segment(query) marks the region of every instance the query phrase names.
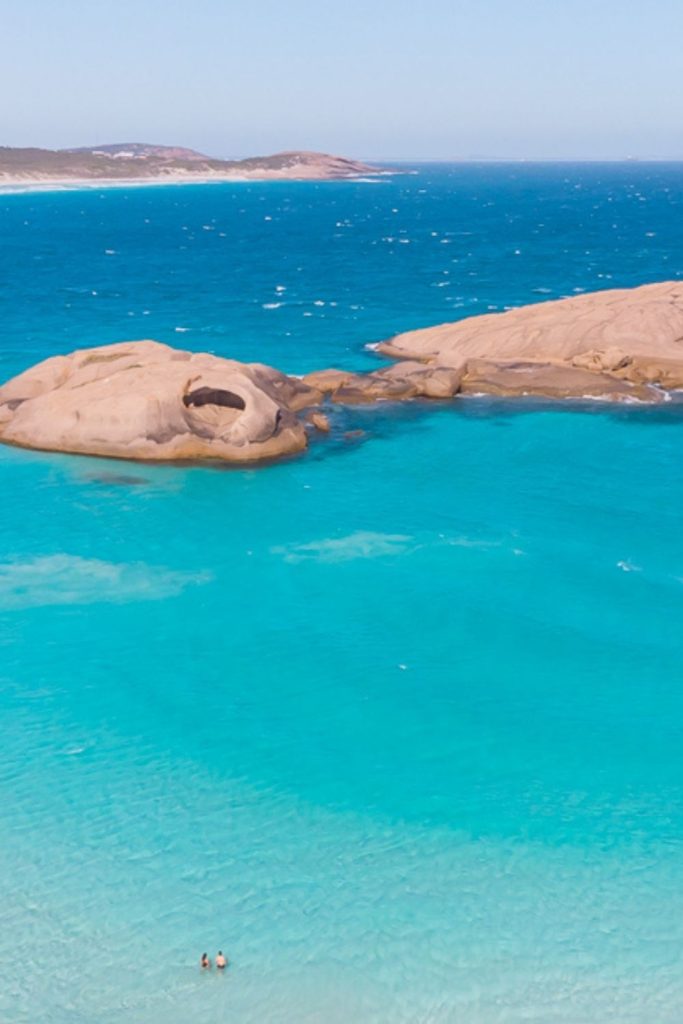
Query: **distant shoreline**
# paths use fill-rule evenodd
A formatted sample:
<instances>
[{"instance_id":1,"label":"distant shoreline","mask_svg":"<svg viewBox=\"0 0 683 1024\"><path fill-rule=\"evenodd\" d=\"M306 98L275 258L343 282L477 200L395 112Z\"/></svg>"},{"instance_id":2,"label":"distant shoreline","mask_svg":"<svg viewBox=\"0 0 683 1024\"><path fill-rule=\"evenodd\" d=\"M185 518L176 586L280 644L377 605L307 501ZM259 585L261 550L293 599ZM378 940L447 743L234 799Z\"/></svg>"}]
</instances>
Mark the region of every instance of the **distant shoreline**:
<instances>
[{"instance_id":1,"label":"distant shoreline","mask_svg":"<svg viewBox=\"0 0 683 1024\"><path fill-rule=\"evenodd\" d=\"M379 172L342 177L287 177L278 175L260 176L227 176L223 177L209 176L194 177L182 176L173 176L153 178L146 177L119 179L40 179L31 180L21 179L0 179L0 195L4 195L72 191L91 191L101 189L149 187L187 185L217 185L278 182L301 182L310 184L320 182L356 182L370 179L379 180L383 177L388 177L397 172L383 170Z\"/></svg>"},{"instance_id":2,"label":"distant shoreline","mask_svg":"<svg viewBox=\"0 0 683 1024\"><path fill-rule=\"evenodd\" d=\"M90 179L37 179L33 180L19 179L0 180L0 194L19 194L39 192L89 191L105 188L150 187L168 185L191 185L244 183L254 179L243 177L228 178L204 177L169 177L160 178Z\"/></svg>"}]
</instances>

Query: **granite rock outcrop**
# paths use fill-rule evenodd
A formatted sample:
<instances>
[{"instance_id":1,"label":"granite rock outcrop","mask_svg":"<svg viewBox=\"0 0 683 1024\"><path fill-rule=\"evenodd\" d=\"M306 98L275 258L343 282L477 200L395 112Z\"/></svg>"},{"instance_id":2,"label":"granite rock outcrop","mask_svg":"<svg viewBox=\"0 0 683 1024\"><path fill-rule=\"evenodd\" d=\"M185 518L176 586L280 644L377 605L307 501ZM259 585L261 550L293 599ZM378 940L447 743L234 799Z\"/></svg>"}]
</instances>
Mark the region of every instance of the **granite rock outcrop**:
<instances>
[{"instance_id":1,"label":"granite rock outcrop","mask_svg":"<svg viewBox=\"0 0 683 1024\"><path fill-rule=\"evenodd\" d=\"M381 354L399 360L364 374L332 368L295 377L259 363L247 364L206 354L180 351L154 341L127 342L55 356L31 368L0 387L0 441L23 447L152 461L217 460L229 463L257 462L295 454L306 448L310 434L334 434L334 407L429 399L449 400L458 395L486 394L516 397L530 394L555 399L658 402L683 386L683 283L666 282L639 288L587 294L401 334L376 347Z\"/></svg>"},{"instance_id":2,"label":"granite rock outcrop","mask_svg":"<svg viewBox=\"0 0 683 1024\"><path fill-rule=\"evenodd\" d=\"M487 383L495 381L494 393L523 393L571 396L634 397L657 400L652 385L664 390L683 389L683 282L664 282L631 289L602 291L531 305L401 334L377 346L379 353L401 360L420 360L431 369L449 367L462 373L462 391L489 390ZM617 388L614 381L621 381L624 387Z\"/></svg>"}]
</instances>

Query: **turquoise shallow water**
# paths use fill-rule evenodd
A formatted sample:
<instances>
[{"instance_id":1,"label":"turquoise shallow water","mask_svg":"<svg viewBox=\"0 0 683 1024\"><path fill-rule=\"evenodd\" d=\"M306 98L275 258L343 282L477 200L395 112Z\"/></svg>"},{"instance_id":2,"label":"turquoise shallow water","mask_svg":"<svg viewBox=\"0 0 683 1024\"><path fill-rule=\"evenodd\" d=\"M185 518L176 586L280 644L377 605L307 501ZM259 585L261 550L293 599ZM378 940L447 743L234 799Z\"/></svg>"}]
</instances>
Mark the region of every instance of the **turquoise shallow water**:
<instances>
[{"instance_id":1,"label":"turquoise shallow water","mask_svg":"<svg viewBox=\"0 0 683 1024\"><path fill-rule=\"evenodd\" d=\"M683 1003L682 653L683 567L683 419L680 410L576 408L470 400L454 406L352 412L348 425L368 432L358 444L334 435L300 460L261 471L145 466L0 449L5 496L0 524L0 708L3 726L0 754L0 1020L14 1024L248 1022L679 1022ZM265 360L295 371L323 365L373 366L363 345L397 329L584 289L680 276L683 269L680 167L431 168L384 184L217 186L2 197L3 376L67 347L136 336ZM226 977L199 975L197 957L221 947L234 962Z\"/></svg>"}]
</instances>

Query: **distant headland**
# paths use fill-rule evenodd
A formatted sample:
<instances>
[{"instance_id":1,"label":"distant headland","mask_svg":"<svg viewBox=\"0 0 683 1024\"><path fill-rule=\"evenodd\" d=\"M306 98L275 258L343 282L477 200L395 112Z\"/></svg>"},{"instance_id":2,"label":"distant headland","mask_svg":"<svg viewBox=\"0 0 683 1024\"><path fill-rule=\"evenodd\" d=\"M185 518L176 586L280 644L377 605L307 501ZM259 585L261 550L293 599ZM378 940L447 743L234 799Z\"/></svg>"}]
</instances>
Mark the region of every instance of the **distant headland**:
<instances>
[{"instance_id":1,"label":"distant headland","mask_svg":"<svg viewBox=\"0 0 683 1024\"><path fill-rule=\"evenodd\" d=\"M267 156L235 160L216 159L190 149L141 143L124 143L61 150L0 147L0 190L29 190L53 187L97 186L130 184L179 183L243 180L340 180L388 172L380 168L343 157L308 151L289 151Z\"/></svg>"},{"instance_id":2,"label":"distant headland","mask_svg":"<svg viewBox=\"0 0 683 1024\"><path fill-rule=\"evenodd\" d=\"M178 350L154 341L126 342L83 350L43 361L0 387L0 442L31 448L151 461L206 460L246 464L294 454L306 449L310 435L328 432L340 406L421 399L451 399L461 395L483 394L656 403L683 387L683 282L665 282L632 289L605 291L537 304L399 335L378 347L382 354L401 360L366 375L330 368L298 378L268 366Z\"/></svg>"}]
</instances>

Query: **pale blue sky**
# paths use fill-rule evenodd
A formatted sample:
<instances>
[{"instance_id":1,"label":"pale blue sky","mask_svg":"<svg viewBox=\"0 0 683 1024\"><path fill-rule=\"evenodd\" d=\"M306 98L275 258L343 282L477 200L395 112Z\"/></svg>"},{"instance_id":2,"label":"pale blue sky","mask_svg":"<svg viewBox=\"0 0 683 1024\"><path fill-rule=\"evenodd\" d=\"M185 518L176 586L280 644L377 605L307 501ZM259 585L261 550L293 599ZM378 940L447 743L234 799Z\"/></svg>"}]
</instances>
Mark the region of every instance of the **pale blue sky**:
<instances>
[{"instance_id":1,"label":"pale blue sky","mask_svg":"<svg viewBox=\"0 0 683 1024\"><path fill-rule=\"evenodd\" d=\"M683 158L683 92L680 50L683 39L683 0L473 0L280 0L0 0L0 144L60 147L109 141L148 141L188 145L221 156L238 156L297 147L375 158L457 159L474 156L548 158Z\"/></svg>"}]
</instances>

